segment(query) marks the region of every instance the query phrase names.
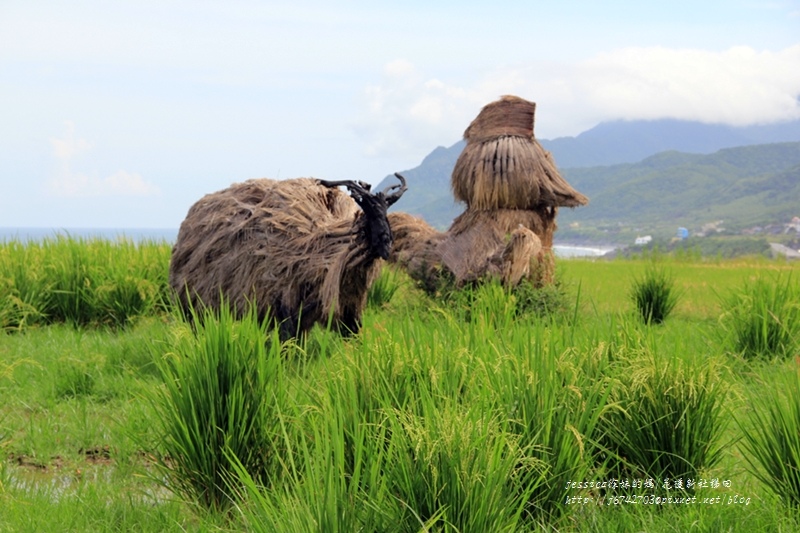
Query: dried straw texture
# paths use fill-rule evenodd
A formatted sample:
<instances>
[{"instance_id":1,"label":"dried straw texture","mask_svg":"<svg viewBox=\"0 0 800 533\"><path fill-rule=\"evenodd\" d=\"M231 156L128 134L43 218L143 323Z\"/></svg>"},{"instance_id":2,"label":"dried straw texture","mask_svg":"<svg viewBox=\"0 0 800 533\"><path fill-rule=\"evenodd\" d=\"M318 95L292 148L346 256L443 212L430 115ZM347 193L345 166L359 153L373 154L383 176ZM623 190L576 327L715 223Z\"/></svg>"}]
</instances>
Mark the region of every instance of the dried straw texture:
<instances>
[{"instance_id":1,"label":"dried straw texture","mask_svg":"<svg viewBox=\"0 0 800 533\"><path fill-rule=\"evenodd\" d=\"M505 95L498 100L485 106L464 132L464 138L469 143L479 143L498 137L510 135L533 138L536 103L511 95Z\"/></svg>"},{"instance_id":2,"label":"dried straw texture","mask_svg":"<svg viewBox=\"0 0 800 533\"><path fill-rule=\"evenodd\" d=\"M572 188L560 174L551 155L534 139L533 130L535 103L513 96L505 96L500 100L485 106L463 134L468 143L457 161L451 177L451 185L455 198L465 202L469 209L487 210L494 209L538 209L544 206L558 206L575 207L588 204L588 199Z\"/></svg>"},{"instance_id":3,"label":"dried straw texture","mask_svg":"<svg viewBox=\"0 0 800 533\"><path fill-rule=\"evenodd\" d=\"M503 268L502 275L503 283L507 286L516 286L521 281L531 277L532 270L542 263L543 256L541 240L532 232L521 226L511 233L509 241L502 253L497 259L493 258L489 261Z\"/></svg>"},{"instance_id":4,"label":"dried straw texture","mask_svg":"<svg viewBox=\"0 0 800 533\"><path fill-rule=\"evenodd\" d=\"M543 206L559 206L574 207L587 204L589 199L576 191L561 177L549 152L545 151L537 141L517 136L504 136L480 143L468 144L459 157L452 175L451 184L455 198L467 204L468 208L482 210L508 208L513 209L537 209Z\"/></svg>"},{"instance_id":5,"label":"dried straw texture","mask_svg":"<svg viewBox=\"0 0 800 533\"><path fill-rule=\"evenodd\" d=\"M478 211L468 210L455 220L452 227L445 233L436 231L421 219L402 213L393 213L388 216L395 237L393 252L389 260L400 265L429 292L433 293L440 287L445 279L453 280L457 286L475 282L487 277L499 278L507 286L514 286L524 278L532 278L537 285L552 281L553 264L549 248L552 244L552 230L554 226L554 209L549 216L531 211L518 210ZM548 234L550 229L547 249L537 233Z\"/></svg>"},{"instance_id":6,"label":"dried straw texture","mask_svg":"<svg viewBox=\"0 0 800 533\"><path fill-rule=\"evenodd\" d=\"M330 315L341 331L357 331L366 301L367 289L379 272L380 263L370 249L366 235L366 218L352 199L340 190L323 186L315 179L302 178L282 181L259 179L233 185L227 189L207 195L192 206L180 228L170 265L170 282L184 308L207 306L218 308L221 296L228 300L240 315L246 312L248 301L256 302L260 319L272 318L281 323L281 335L286 337L307 331L316 323L326 323Z\"/></svg>"},{"instance_id":7,"label":"dried straw texture","mask_svg":"<svg viewBox=\"0 0 800 533\"><path fill-rule=\"evenodd\" d=\"M552 208L544 208L538 211L514 209L502 209L485 211L469 209L456 218L447 233L448 237L439 245L438 250L443 262L455 275L458 280L475 280L487 272L494 273L496 268L503 272L509 267L508 263L512 259L519 264L521 250L528 250L527 261L529 270L525 277L534 275L534 281L537 285L551 282L553 269L552 250L553 233L556 227L555 220L556 210ZM524 269L524 265L512 267L516 271ZM526 243L523 247L520 240L524 235ZM498 259L498 254L505 254L506 259ZM517 250L512 254L508 247Z\"/></svg>"},{"instance_id":8,"label":"dried straw texture","mask_svg":"<svg viewBox=\"0 0 800 533\"><path fill-rule=\"evenodd\" d=\"M439 278L448 274L460 285L488 276L500 277L507 286L513 286L524 278L531 278L537 286L552 283L555 265L552 247L558 206L574 207L587 204L588 199L576 191L561 177L551 156L535 139L533 134L536 104L515 96L504 96L498 101L485 106L463 134L468 143L460 156L452 173L451 184L455 197L467 204L467 210L455 220L446 233L438 233L421 220L405 214L390 215L390 224L395 234L395 250L391 259L404 267L428 289L437 287Z\"/></svg>"},{"instance_id":9,"label":"dried straw texture","mask_svg":"<svg viewBox=\"0 0 800 533\"><path fill-rule=\"evenodd\" d=\"M422 219L402 212L388 213L388 218L394 239L392 251L388 261L397 264L406 269L411 277L422 284L424 289L430 293L435 293L439 286L439 282L443 274L441 257L437 250L440 243L448 235L434 229Z\"/></svg>"}]
</instances>

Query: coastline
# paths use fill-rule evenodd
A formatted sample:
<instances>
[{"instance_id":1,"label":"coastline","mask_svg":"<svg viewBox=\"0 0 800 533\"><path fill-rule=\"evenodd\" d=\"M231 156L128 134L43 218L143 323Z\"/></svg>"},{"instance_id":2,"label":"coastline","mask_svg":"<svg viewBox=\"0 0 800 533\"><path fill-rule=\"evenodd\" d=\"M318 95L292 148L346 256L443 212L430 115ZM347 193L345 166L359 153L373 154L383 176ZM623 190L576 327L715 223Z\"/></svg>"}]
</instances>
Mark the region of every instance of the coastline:
<instances>
[{"instance_id":1,"label":"coastline","mask_svg":"<svg viewBox=\"0 0 800 533\"><path fill-rule=\"evenodd\" d=\"M64 228L42 227L0 227L0 243L17 240L22 242L39 241L49 238L68 237L83 239L99 238L111 240L131 240L135 242L150 241L164 241L168 243L173 243L177 240L178 228ZM562 243L556 243L553 247L557 257L563 258L582 257L600 257L615 249L615 246L605 245Z\"/></svg>"},{"instance_id":2,"label":"coastline","mask_svg":"<svg viewBox=\"0 0 800 533\"><path fill-rule=\"evenodd\" d=\"M554 243L553 247L556 257L562 258L583 257L601 257L610 252L614 251L617 247L609 245L572 244L568 243Z\"/></svg>"}]
</instances>

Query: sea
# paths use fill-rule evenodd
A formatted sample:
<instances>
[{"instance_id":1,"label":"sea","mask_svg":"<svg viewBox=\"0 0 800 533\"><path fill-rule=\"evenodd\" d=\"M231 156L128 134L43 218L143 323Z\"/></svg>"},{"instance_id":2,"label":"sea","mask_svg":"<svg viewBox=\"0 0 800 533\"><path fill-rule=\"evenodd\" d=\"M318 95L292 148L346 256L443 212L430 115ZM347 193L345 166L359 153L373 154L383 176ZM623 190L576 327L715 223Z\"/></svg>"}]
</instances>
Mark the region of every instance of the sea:
<instances>
[{"instance_id":1,"label":"sea","mask_svg":"<svg viewBox=\"0 0 800 533\"><path fill-rule=\"evenodd\" d=\"M556 257L564 258L591 257L601 257L610 252L616 249L614 246L595 246L581 245L559 244L554 244L553 247Z\"/></svg>"},{"instance_id":2,"label":"sea","mask_svg":"<svg viewBox=\"0 0 800 533\"><path fill-rule=\"evenodd\" d=\"M99 238L110 240L130 240L136 242L152 241L173 243L177 240L178 228L55 228L33 227L0 227L0 242L17 241L40 241L47 238L54 238L61 236L86 239ZM614 249L613 247L564 244L554 244L553 248L557 257L563 258L586 257L600 257Z\"/></svg>"},{"instance_id":3,"label":"sea","mask_svg":"<svg viewBox=\"0 0 800 533\"><path fill-rule=\"evenodd\" d=\"M0 227L0 242L7 242L11 240L24 241L40 241L47 238L55 238L60 236L85 239L99 238L109 240L130 240L135 242L154 241L165 241L171 243L176 241L178 233L178 228L59 228L37 227Z\"/></svg>"}]
</instances>

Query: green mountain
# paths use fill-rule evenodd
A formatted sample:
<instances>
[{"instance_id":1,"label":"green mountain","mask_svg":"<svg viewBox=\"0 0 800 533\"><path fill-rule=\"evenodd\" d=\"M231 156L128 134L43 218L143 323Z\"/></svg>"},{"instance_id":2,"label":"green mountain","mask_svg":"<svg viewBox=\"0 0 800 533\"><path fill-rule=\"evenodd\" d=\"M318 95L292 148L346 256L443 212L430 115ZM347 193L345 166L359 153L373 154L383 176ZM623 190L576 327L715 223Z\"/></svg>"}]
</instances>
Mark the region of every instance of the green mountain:
<instances>
[{"instance_id":1,"label":"green mountain","mask_svg":"<svg viewBox=\"0 0 800 533\"><path fill-rule=\"evenodd\" d=\"M578 226L605 227L614 225L658 232L672 232L680 225L697 232L703 225L722 220L725 229L736 232L752 226L783 223L800 214L800 143L780 143L726 149L707 155L666 152L649 157L639 163L578 169L563 169L562 174L575 188L590 198L589 206L573 210L562 210L559 214L560 227Z\"/></svg>"},{"instance_id":2,"label":"green mountain","mask_svg":"<svg viewBox=\"0 0 800 533\"><path fill-rule=\"evenodd\" d=\"M589 206L559 211L557 239L627 241L632 233L649 233L662 237L674 234L677 227L682 226L695 233L707 224L722 220L717 229L739 232L749 227L788 222L794 216L800 216L800 141L726 148L711 154L697 154L669 151L650 156L639 162L583 168L561 168L562 174L575 189L589 197ZM449 177L459 153L457 145L449 149L439 148L429 155L420 166L404 173L409 180L409 190L393 209L420 216L436 227L445 229L464 207L455 203L449 189Z\"/></svg>"},{"instance_id":3,"label":"green mountain","mask_svg":"<svg viewBox=\"0 0 800 533\"><path fill-rule=\"evenodd\" d=\"M800 141L800 120L740 127L667 119L658 120L614 121L600 124L577 136L540 141L543 147L551 152L559 168L576 189L590 197L590 206L572 211L563 210L560 217L561 235L565 235L570 224L602 225L645 224L647 229L659 222L674 231L676 216L685 224L699 223L709 217L725 220L728 228L763 223L786 216L788 207L782 199L791 197L797 174L791 170L793 158L780 148L746 150L735 156L724 149ZM435 227L446 229L464 207L454 202L449 185L450 175L464 146L463 140L448 148L438 147L417 167L403 172L408 180L409 190L394 208L422 217ZM377 186L381 189L397 182L393 175L388 177ZM703 159L702 154L720 153L720 158ZM750 185L729 183L736 179L745 179ZM659 195L651 206L647 197ZM768 191L774 188L778 192L770 199ZM754 192L749 186L758 187L760 192ZM782 179L777 173L787 173Z\"/></svg>"},{"instance_id":4,"label":"green mountain","mask_svg":"<svg viewBox=\"0 0 800 533\"><path fill-rule=\"evenodd\" d=\"M419 166L400 173L407 179L408 189L399 202L393 206L391 210L405 212L422 218L435 227L442 229L447 229L455 217L462 212L464 208L463 204L457 204L450 191L450 178L457 159L464 145L462 141L450 148L439 147L426 157ZM382 190L389 186L397 183L397 179L393 176L389 176L379 183L376 190Z\"/></svg>"}]
</instances>

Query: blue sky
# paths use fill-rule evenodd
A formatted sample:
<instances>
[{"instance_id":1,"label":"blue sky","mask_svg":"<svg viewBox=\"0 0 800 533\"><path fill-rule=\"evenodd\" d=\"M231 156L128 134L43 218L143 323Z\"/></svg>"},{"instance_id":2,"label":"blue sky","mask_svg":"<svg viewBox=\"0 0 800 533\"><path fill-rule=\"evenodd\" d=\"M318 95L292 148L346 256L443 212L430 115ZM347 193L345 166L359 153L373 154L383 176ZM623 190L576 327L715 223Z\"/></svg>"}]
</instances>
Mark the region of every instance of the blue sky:
<instances>
[{"instance_id":1,"label":"blue sky","mask_svg":"<svg viewBox=\"0 0 800 533\"><path fill-rule=\"evenodd\" d=\"M376 183L388 174L417 166L435 147L453 145L482 106L506 93L537 101L536 136L543 138L576 135L604 120L674 118L740 125L800 119L800 1L562 1L304 1L91 1L2 0L0 14L0 227L177 227L194 201L231 183L257 177L355 179Z\"/></svg>"}]
</instances>

